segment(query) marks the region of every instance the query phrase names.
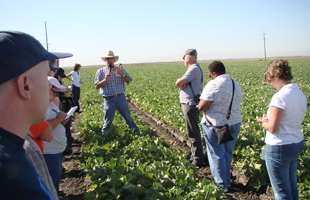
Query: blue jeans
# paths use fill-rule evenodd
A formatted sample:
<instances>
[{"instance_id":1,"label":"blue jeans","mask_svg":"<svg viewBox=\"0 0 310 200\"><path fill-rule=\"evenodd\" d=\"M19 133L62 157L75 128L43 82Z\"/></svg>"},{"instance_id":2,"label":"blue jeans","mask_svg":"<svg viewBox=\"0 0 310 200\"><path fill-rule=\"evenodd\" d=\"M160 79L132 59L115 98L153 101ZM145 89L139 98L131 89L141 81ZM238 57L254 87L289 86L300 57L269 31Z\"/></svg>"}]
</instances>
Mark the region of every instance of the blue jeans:
<instances>
[{"instance_id":1,"label":"blue jeans","mask_svg":"<svg viewBox=\"0 0 310 200\"><path fill-rule=\"evenodd\" d=\"M226 190L230 187L231 177L230 172L231 168L231 164L233 156L233 151L240 129L241 122L230 126L229 127L230 132L234 140L225 143L220 145L218 143L218 138L215 133L214 128L205 122L202 126L205 138L207 148L207 152L211 173L217 185L221 187Z\"/></svg>"},{"instance_id":2,"label":"blue jeans","mask_svg":"<svg viewBox=\"0 0 310 200\"><path fill-rule=\"evenodd\" d=\"M51 177L53 181L54 185L57 191L57 189L61 178L62 172L62 168L63 152L56 154L45 154L43 155L49 171Z\"/></svg>"},{"instance_id":3,"label":"blue jeans","mask_svg":"<svg viewBox=\"0 0 310 200\"><path fill-rule=\"evenodd\" d=\"M140 134L140 131L138 127L135 123L130 114L130 112L127 100L125 95L124 93L119 96L115 97L112 97L104 98L104 113L105 111L104 120L104 124L102 128L102 133L104 133L104 131L108 130L111 128L112 124L115 114L116 109L117 109L126 122L129 128L135 129L134 130L135 132Z\"/></svg>"},{"instance_id":4,"label":"blue jeans","mask_svg":"<svg viewBox=\"0 0 310 200\"><path fill-rule=\"evenodd\" d=\"M297 171L297 163L298 159L302 152L304 145L302 140L300 143L296 143L285 145L266 145L265 152L265 160L269 177L274 193L276 200L281 199L291 199L298 200L298 196L297 177L296 173Z\"/></svg>"},{"instance_id":5,"label":"blue jeans","mask_svg":"<svg viewBox=\"0 0 310 200\"><path fill-rule=\"evenodd\" d=\"M80 87L76 87L73 83L72 86L72 100L73 106L78 106L78 109L76 111L77 113L80 109L79 103L80 95Z\"/></svg>"}]
</instances>

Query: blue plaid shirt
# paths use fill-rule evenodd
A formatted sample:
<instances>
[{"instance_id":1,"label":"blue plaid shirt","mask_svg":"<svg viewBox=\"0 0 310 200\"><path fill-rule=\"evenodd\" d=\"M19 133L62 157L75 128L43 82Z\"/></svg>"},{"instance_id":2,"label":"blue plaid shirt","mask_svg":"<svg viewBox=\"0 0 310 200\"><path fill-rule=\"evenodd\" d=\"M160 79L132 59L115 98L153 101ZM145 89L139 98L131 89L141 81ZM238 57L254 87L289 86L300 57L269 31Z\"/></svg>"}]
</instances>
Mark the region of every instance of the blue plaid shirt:
<instances>
[{"instance_id":1,"label":"blue plaid shirt","mask_svg":"<svg viewBox=\"0 0 310 200\"><path fill-rule=\"evenodd\" d=\"M125 83L122 77L119 75L112 72L110 77L103 87L99 89L99 93L104 97L108 97L113 96L120 93L124 93L126 91L125 84ZM107 66L97 70L94 81L95 86L98 82L99 82L103 80L105 78L105 74L110 70ZM132 80L129 74L123 69L124 72L130 79L131 82Z\"/></svg>"}]
</instances>

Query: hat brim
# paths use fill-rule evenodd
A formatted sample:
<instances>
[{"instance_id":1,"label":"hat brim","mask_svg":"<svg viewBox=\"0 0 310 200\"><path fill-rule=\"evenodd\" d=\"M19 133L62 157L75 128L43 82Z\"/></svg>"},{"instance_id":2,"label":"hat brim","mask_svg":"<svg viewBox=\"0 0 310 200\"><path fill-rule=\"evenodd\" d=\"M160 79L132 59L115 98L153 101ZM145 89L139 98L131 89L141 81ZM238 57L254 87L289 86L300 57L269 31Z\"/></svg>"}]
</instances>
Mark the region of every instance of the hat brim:
<instances>
[{"instance_id":1,"label":"hat brim","mask_svg":"<svg viewBox=\"0 0 310 200\"><path fill-rule=\"evenodd\" d=\"M64 78L68 77L64 74L62 73L57 75L61 76L60 77Z\"/></svg>"},{"instance_id":2,"label":"hat brim","mask_svg":"<svg viewBox=\"0 0 310 200\"><path fill-rule=\"evenodd\" d=\"M49 62L49 66L50 70L56 71L60 68L56 67Z\"/></svg>"},{"instance_id":3,"label":"hat brim","mask_svg":"<svg viewBox=\"0 0 310 200\"><path fill-rule=\"evenodd\" d=\"M71 57L74 55L70 53L51 52L47 52L49 53L45 56L44 60L49 60L58 59Z\"/></svg>"},{"instance_id":4,"label":"hat brim","mask_svg":"<svg viewBox=\"0 0 310 200\"><path fill-rule=\"evenodd\" d=\"M67 91L68 87L67 89L67 86L65 86L58 84L56 85L52 84L52 86L58 88L60 92L64 92Z\"/></svg>"},{"instance_id":5,"label":"hat brim","mask_svg":"<svg viewBox=\"0 0 310 200\"><path fill-rule=\"evenodd\" d=\"M107 57L102 57L100 58L104 61L106 61L106 58L115 58L115 61L113 62L117 62L119 60L119 56L105 56Z\"/></svg>"}]
</instances>

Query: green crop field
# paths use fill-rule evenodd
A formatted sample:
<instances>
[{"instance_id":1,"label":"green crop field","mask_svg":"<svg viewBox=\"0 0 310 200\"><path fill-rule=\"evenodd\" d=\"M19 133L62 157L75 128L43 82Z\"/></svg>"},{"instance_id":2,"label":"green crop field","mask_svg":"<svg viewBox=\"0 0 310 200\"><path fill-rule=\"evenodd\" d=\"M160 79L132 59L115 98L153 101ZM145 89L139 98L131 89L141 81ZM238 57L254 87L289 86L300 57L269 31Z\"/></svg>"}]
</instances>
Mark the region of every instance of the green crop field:
<instances>
[{"instance_id":1,"label":"green crop field","mask_svg":"<svg viewBox=\"0 0 310 200\"><path fill-rule=\"evenodd\" d=\"M80 163L92 178L93 184L91 191L86 195L90 199L97 197L107 199L107 197L123 199L132 197L152 199L204 199L206 194L211 195L207 198L221 198L222 191L212 184L203 187L206 183L201 180L189 180L186 184L181 181L183 170L189 170L185 174L192 174L196 170L188 166L185 153L178 150L172 150L161 141L155 137L151 129L142 122L135 118L142 130L142 135L138 136L126 128L125 123L120 119L116 120L111 130L112 138L105 139L100 134L100 129L103 124L103 100L94 88L92 77L82 71L82 80L86 83L82 86L83 116L83 122L80 127L85 136L84 156ZM240 62L225 62L226 72L239 83L243 92L243 98L241 109L243 120L240 133L235 147L233 165L238 167L241 173L250 177L250 186L257 188L269 184L265 163L261 159L261 149L264 145L264 132L261 126L255 120L255 116L261 116L267 112L269 102L276 90L265 83L263 74L270 61L244 61ZM137 103L142 110L149 112L168 125L176 127L186 135L186 131L184 119L179 101L179 91L175 84L176 80L181 77L188 68L183 65L156 65L124 67L131 76L133 80L127 88L126 96ZM309 110L306 114L303 129L305 140L305 149L298 163L298 185L301 198L306 199L310 197L310 169ZM293 82L298 83L301 89L306 95L309 103L310 95L309 71L310 59L301 59L299 60L289 60L294 78ZM208 63L201 64L204 74L204 85L209 81L207 68ZM91 74L95 74L97 69L87 69ZM159 170L161 174L156 174L155 169ZM161 156L157 157L160 150ZM178 171L172 171L174 167ZM151 196L147 196L149 191Z\"/></svg>"}]
</instances>

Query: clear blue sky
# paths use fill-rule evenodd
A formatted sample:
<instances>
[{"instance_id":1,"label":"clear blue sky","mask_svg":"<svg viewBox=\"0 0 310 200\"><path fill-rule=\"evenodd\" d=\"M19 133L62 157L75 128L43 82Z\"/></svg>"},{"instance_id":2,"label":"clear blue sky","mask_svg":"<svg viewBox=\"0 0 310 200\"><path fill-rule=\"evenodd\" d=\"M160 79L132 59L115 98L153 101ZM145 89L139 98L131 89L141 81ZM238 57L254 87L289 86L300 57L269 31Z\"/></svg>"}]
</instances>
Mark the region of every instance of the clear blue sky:
<instances>
[{"instance_id":1,"label":"clear blue sky","mask_svg":"<svg viewBox=\"0 0 310 200\"><path fill-rule=\"evenodd\" d=\"M266 41L267 57L282 56L310 56L310 0L246 0L242 1L236 0L194 0L190 1L178 0L161 0L151 1L143 0L139 1L133 0L54 0L50 1L44 0L0 0L0 30L22 31L31 34L46 46L45 29L46 20L49 44L49 51L70 52L74 54L73 58L64 59L60 61L61 66L73 66L74 62L84 65L99 65L104 63L100 57L105 55L106 50L111 50L120 57L119 63L163 62L170 61L181 61L181 55L187 48L197 48L199 60L239 58L264 58L263 30L266 34Z\"/></svg>"}]
</instances>

